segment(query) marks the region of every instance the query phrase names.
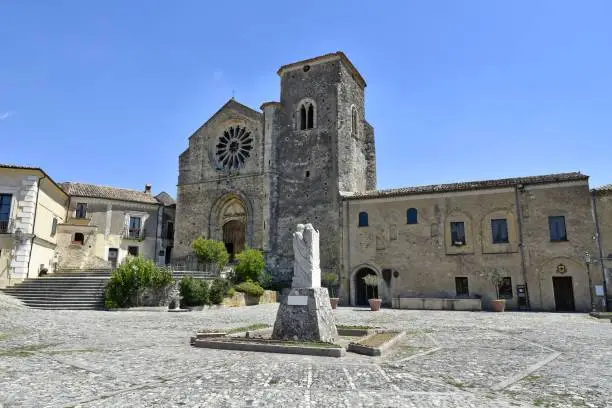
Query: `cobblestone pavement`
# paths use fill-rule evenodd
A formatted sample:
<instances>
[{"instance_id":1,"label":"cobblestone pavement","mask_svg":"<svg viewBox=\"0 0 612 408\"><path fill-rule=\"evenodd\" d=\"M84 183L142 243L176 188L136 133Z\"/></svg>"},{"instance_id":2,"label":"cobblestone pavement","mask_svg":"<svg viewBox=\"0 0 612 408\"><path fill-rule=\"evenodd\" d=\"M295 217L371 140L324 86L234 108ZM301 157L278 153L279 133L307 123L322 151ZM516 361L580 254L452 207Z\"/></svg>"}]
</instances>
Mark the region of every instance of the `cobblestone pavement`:
<instances>
[{"instance_id":1,"label":"cobblestone pavement","mask_svg":"<svg viewBox=\"0 0 612 408\"><path fill-rule=\"evenodd\" d=\"M190 347L188 338L199 328L237 327L255 323L274 323L277 304L186 313L146 312L42 311L25 308L0 296L0 407L284 407L494 407L527 406L592 407L612 407L612 323L579 314L520 313L487 313L383 310L378 312L346 307L335 312L338 323L361 324L407 330L407 335L392 353L378 359L349 353L342 359L259 353L224 351Z\"/></svg>"}]
</instances>

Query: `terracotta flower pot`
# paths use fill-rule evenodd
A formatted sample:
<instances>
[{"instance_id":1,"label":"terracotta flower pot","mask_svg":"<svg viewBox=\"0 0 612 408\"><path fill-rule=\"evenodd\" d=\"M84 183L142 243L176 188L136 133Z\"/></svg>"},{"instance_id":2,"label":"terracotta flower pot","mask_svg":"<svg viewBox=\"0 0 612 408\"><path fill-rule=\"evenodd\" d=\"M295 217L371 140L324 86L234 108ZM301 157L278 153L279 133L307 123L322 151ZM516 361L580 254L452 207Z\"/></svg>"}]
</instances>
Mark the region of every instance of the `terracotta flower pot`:
<instances>
[{"instance_id":1,"label":"terracotta flower pot","mask_svg":"<svg viewBox=\"0 0 612 408\"><path fill-rule=\"evenodd\" d=\"M338 304L340 299L338 298L330 298L331 308L333 309L337 309Z\"/></svg>"},{"instance_id":2,"label":"terracotta flower pot","mask_svg":"<svg viewBox=\"0 0 612 408\"><path fill-rule=\"evenodd\" d=\"M381 306L382 300L383 299L368 299L368 301L370 305L371 311L379 311Z\"/></svg>"},{"instance_id":3,"label":"terracotta flower pot","mask_svg":"<svg viewBox=\"0 0 612 408\"><path fill-rule=\"evenodd\" d=\"M495 312L504 312L506 303L505 299L494 299L496 300L492 300L492 311Z\"/></svg>"}]
</instances>

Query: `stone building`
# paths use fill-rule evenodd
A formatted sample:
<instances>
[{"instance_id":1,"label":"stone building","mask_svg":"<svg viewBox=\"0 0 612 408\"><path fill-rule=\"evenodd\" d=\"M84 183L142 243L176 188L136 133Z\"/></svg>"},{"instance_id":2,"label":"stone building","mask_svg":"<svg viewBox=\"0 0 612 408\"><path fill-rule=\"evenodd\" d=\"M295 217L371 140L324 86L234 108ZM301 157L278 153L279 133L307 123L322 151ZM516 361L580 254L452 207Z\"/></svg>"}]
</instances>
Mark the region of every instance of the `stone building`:
<instances>
[{"instance_id":1,"label":"stone building","mask_svg":"<svg viewBox=\"0 0 612 408\"><path fill-rule=\"evenodd\" d=\"M283 66L277 71L280 78L280 102L263 102L259 112L231 99L189 137L189 147L180 155L176 213L175 261L190 254L192 241L200 235L225 242L228 251L235 255L247 245L264 250L269 269L277 281L290 281L292 269L291 235L297 223L311 222L321 233L321 268L340 275L340 295L344 304L364 304L366 299L362 276L375 273L381 279L380 294L386 304L401 296L479 296L486 300L498 295L508 299L508 307L538 310L587 310L603 301L595 289L603 284L602 274L596 274L586 261L585 252L598 254L597 225L592 204L596 200L608 216L599 237L612 252L612 226L611 202L602 190L594 201L589 191L588 176L577 173L376 191L376 164L373 127L366 121L364 99L365 81L344 53L337 52ZM503 283L496 289L487 278L494 270L503 276Z\"/></svg>"},{"instance_id":2,"label":"stone building","mask_svg":"<svg viewBox=\"0 0 612 408\"><path fill-rule=\"evenodd\" d=\"M602 275L594 273L589 276L584 253L597 253L597 242L593 239L596 229L593 216L587 176L577 173L384 190L344 195L344 220L347 227L343 245L344 257L344 292L352 304L366 304L364 285L360 281L365 274L376 273L381 279L381 298L389 304L393 298L414 296L421 297L448 297L478 295L486 300L495 296L495 288L486 277L493 270L498 270L505 280L500 289L500 297L506 298L508 307L538 310L591 310L592 297L589 288L602 283ZM517 291L524 287L527 293L522 304Z\"/></svg>"},{"instance_id":3,"label":"stone building","mask_svg":"<svg viewBox=\"0 0 612 408\"><path fill-rule=\"evenodd\" d=\"M18 283L27 278L37 277L41 271L54 272L56 264L56 250L58 238L58 225L65 221L68 198L67 194L41 168L1 164L0 169L0 288Z\"/></svg>"},{"instance_id":4,"label":"stone building","mask_svg":"<svg viewBox=\"0 0 612 408\"><path fill-rule=\"evenodd\" d=\"M598 246L598 252L594 254L594 262L593 266L595 274L600 274L605 277L605 287L609 304L612 306L612 183L611 184L592 190L592 197L593 213L597 223L596 228L596 234Z\"/></svg>"},{"instance_id":5,"label":"stone building","mask_svg":"<svg viewBox=\"0 0 612 408\"><path fill-rule=\"evenodd\" d=\"M283 66L278 71L281 81L280 102L265 102L260 113L231 99L189 138L189 147L179 158L175 255L177 259L191 253L191 242L199 235L223 241L233 255L247 245L264 250L277 279L289 280L292 268L291 233L296 223L307 220L326 228L321 235L321 247L332 249L322 255L322 267L332 267L340 262L339 243L342 227L340 212L341 200L340 191L364 191L375 188L374 129L365 121L364 102L365 81L343 53L335 53Z\"/></svg>"},{"instance_id":6,"label":"stone building","mask_svg":"<svg viewBox=\"0 0 612 408\"><path fill-rule=\"evenodd\" d=\"M167 252L171 252L174 215L174 201L166 192L154 197L151 192L151 186L147 185L144 191L138 191L79 183L61 183L62 188L70 195L67 211L67 220L58 227L58 261L60 269L78 269L114 267L129 255L142 257L155 260L160 264L166 264Z\"/></svg>"}]
</instances>

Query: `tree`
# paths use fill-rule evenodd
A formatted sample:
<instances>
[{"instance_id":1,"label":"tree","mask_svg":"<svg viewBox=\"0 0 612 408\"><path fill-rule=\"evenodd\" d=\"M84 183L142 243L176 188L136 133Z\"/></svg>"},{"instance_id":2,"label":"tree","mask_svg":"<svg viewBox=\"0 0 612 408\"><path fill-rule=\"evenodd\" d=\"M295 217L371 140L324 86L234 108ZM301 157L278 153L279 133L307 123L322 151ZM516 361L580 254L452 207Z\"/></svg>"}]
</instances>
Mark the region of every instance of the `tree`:
<instances>
[{"instance_id":1,"label":"tree","mask_svg":"<svg viewBox=\"0 0 612 408\"><path fill-rule=\"evenodd\" d=\"M258 282L264 271L265 265L265 259L262 251L255 249L247 248L235 256L239 263L235 266L236 279L238 283L245 282L250 279L254 282Z\"/></svg>"},{"instance_id":2,"label":"tree","mask_svg":"<svg viewBox=\"0 0 612 408\"><path fill-rule=\"evenodd\" d=\"M322 276L322 281L324 286L328 288L330 292L330 295L332 298L335 297L335 292L336 286L338 282L338 275L334 272L324 272Z\"/></svg>"},{"instance_id":3,"label":"tree","mask_svg":"<svg viewBox=\"0 0 612 408\"><path fill-rule=\"evenodd\" d=\"M484 275L487 280L494 288L496 296L496 299L499 299L499 289L500 285L504 282L504 277L503 275L498 268L492 268L494 269L487 270Z\"/></svg>"},{"instance_id":4,"label":"tree","mask_svg":"<svg viewBox=\"0 0 612 408\"><path fill-rule=\"evenodd\" d=\"M200 263L218 265L219 268L223 268L229 261L229 255L223 242L206 239L202 237L199 237L191 244L195 255Z\"/></svg>"},{"instance_id":5,"label":"tree","mask_svg":"<svg viewBox=\"0 0 612 408\"><path fill-rule=\"evenodd\" d=\"M369 274L362 278L363 279L366 285L366 292L368 287L372 286L373 290L373 296L375 291L377 292L377 287L379 283L378 278L375 274ZM374 296L373 299L378 299L378 296Z\"/></svg>"}]
</instances>

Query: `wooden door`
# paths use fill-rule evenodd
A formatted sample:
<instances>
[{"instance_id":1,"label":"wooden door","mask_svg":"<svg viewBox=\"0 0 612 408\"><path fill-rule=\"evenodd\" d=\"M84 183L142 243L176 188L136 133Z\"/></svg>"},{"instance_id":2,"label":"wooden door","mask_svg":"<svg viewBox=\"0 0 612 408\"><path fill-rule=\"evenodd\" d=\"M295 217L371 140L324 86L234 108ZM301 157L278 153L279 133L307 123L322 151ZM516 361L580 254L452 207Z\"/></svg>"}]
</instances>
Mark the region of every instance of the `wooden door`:
<instances>
[{"instance_id":1,"label":"wooden door","mask_svg":"<svg viewBox=\"0 0 612 408\"><path fill-rule=\"evenodd\" d=\"M555 303L556 307L556 311L568 311L572 312L575 311L573 288L572 277L553 277L553 284Z\"/></svg>"},{"instance_id":2,"label":"wooden door","mask_svg":"<svg viewBox=\"0 0 612 408\"><path fill-rule=\"evenodd\" d=\"M244 249L245 245L245 226L243 222L238 220L233 220L224 224L223 229L223 240L229 253L231 258L233 259L235 255L239 253Z\"/></svg>"}]
</instances>

